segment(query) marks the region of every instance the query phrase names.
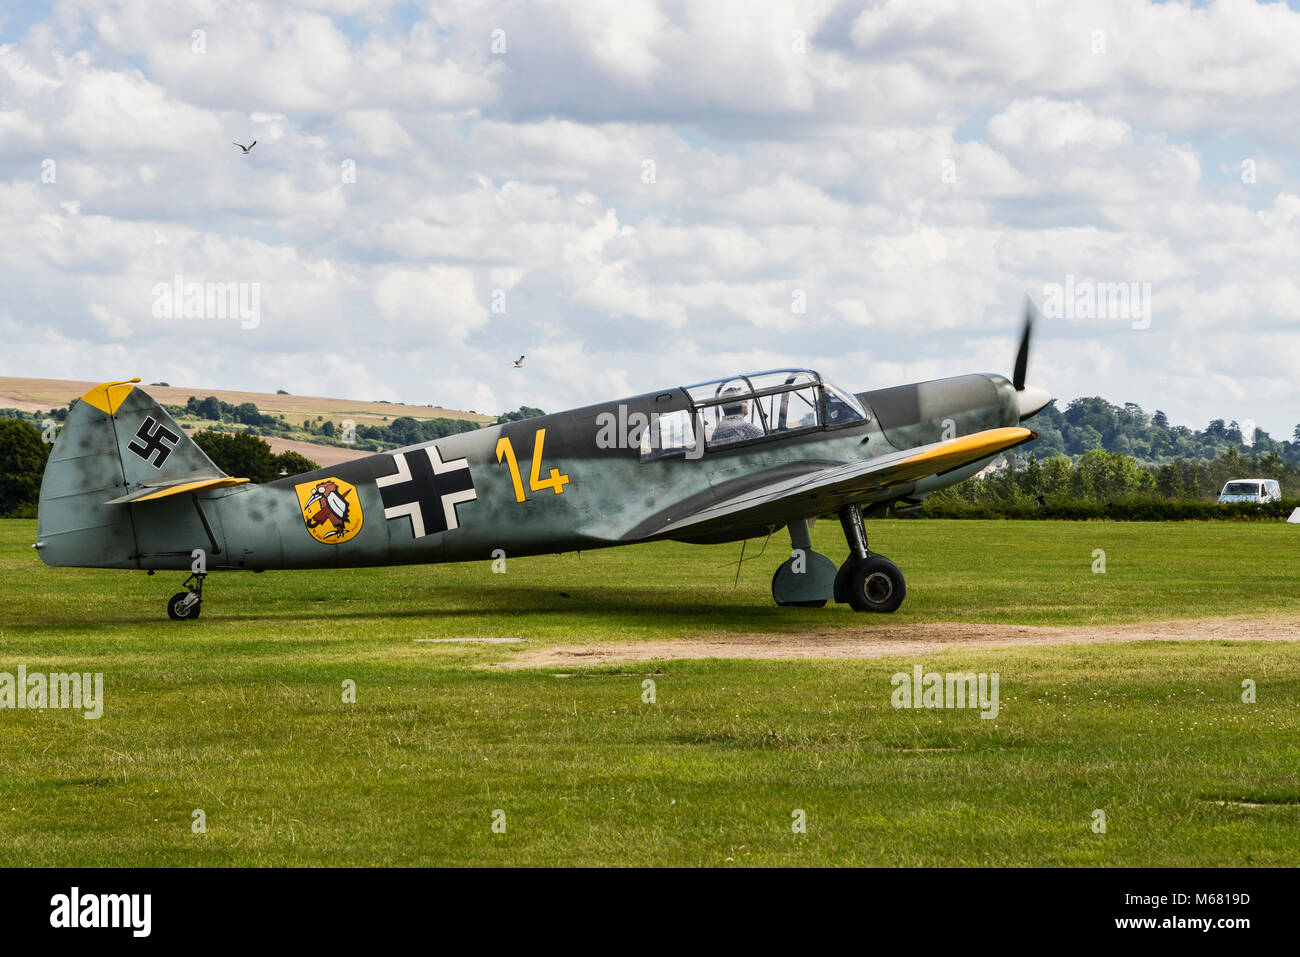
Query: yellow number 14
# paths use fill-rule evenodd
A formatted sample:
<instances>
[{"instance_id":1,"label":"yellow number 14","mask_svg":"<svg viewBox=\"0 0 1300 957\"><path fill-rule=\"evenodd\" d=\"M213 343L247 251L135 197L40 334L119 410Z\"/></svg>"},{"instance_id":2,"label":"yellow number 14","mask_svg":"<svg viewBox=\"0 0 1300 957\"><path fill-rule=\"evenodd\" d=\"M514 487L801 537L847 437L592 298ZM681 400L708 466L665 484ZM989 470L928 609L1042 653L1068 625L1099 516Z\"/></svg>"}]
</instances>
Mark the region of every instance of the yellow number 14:
<instances>
[{"instance_id":1,"label":"yellow number 14","mask_svg":"<svg viewBox=\"0 0 1300 957\"><path fill-rule=\"evenodd\" d=\"M532 459L529 482L531 490L535 492L551 487L556 495L563 493L565 484L570 481L569 477L555 468L551 468L549 478L543 480L540 476L541 464L544 452L544 440L546 429L537 429ZM509 438L502 435L496 446L496 457L499 464L504 458L508 464L517 502L524 502L526 498L516 456Z\"/></svg>"}]
</instances>

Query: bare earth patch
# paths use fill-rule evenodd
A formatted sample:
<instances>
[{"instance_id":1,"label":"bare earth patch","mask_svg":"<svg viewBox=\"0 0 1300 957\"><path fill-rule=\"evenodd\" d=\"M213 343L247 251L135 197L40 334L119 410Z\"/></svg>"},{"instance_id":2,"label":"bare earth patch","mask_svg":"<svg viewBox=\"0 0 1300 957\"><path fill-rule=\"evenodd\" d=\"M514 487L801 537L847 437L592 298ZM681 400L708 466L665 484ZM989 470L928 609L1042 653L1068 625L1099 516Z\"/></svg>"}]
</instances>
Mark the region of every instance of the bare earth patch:
<instances>
[{"instance_id":1,"label":"bare earth patch","mask_svg":"<svg viewBox=\"0 0 1300 957\"><path fill-rule=\"evenodd\" d=\"M488 667L508 669L584 666L637 661L720 658L749 659L860 659L917 655L952 650L1143 641L1300 641L1300 618L1230 618L1160 621L1131 624L1063 627L965 623L941 623L898 625L864 624L859 626L780 634L721 634L696 638L632 642L596 642L552 645L529 649Z\"/></svg>"}]
</instances>

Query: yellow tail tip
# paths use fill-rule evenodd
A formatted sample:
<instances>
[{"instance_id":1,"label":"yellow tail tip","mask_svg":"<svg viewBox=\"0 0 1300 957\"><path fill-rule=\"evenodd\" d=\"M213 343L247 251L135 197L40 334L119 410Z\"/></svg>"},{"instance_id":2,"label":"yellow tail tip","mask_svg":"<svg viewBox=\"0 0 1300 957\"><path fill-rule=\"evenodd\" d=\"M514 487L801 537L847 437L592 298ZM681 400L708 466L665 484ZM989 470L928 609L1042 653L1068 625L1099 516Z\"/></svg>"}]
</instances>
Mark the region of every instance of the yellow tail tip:
<instances>
[{"instance_id":1,"label":"yellow tail tip","mask_svg":"<svg viewBox=\"0 0 1300 957\"><path fill-rule=\"evenodd\" d=\"M103 383L95 386L81 396L81 400L86 402L109 415L113 415L137 383L141 381L140 376L127 380Z\"/></svg>"}]
</instances>

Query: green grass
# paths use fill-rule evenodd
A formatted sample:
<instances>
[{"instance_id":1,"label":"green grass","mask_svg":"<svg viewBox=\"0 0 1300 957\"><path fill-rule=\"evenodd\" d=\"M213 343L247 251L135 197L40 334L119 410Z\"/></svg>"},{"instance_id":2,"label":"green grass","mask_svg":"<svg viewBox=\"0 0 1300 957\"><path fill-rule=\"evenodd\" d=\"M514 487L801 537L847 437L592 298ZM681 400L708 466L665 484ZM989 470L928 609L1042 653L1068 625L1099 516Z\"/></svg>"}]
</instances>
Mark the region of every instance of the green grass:
<instances>
[{"instance_id":1,"label":"green grass","mask_svg":"<svg viewBox=\"0 0 1300 957\"><path fill-rule=\"evenodd\" d=\"M739 547L652 546L511 562L505 575L492 575L488 565L212 576L199 622L169 623L162 606L184 575L45 569L30 548L35 522L0 521L0 671L103 671L107 706L97 722L70 711L0 711L0 865L687 864L982 864L1211 865L1300 864L1300 647L1286 643L1157 643L942 652L920 659L791 662L677 661L592 669L498 672L474 666L510 657L513 647L414 643L414 637L523 636L536 645L862 625L876 621L838 606L802 611L772 607L767 582L787 547L775 538L732 587ZM952 620L1070 625L1230 614L1296 616L1298 529L1281 525L884 521L869 523L873 543L908 573L909 597L890 625ZM999 672L1001 714L993 721L972 710L894 710L889 676L916 663L930 670ZM838 561L844 549L837 529L822 523L816 542ZM808 834L791 833L793 809L807 811ZM1094 548L1106 549L1107 574L1091 573ZM206 811L207 834L191 833L191 811ZM1257 703L1240 701L1244 678L1258 683ZM1090 831L1093 809L1106 811L1107 834ZM506 811L506 834L491 832L493 810ZM357 682L357 703L341 701L344 679ZM641 702L647 676L656 682L656 704Z\"/></svg>"}]
</instances>

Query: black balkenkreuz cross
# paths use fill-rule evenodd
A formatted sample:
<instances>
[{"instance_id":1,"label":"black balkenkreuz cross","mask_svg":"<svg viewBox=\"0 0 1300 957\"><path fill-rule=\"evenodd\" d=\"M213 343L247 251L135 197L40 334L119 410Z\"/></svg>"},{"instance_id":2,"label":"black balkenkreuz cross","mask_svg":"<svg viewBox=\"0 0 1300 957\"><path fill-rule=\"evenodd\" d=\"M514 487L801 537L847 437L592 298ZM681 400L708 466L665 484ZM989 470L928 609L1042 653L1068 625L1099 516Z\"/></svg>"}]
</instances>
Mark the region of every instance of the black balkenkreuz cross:
<instances>
[{"instance_id":1,"label":"black balkenkreuz cross","mask_svg":"<svg viewBox=\"0 0 1300 957\"><path fill-rule=\"evenodd\" d=\"M462 458L443 462L435 445L430 445L425 448L391 455L395 472L375 479L383 501L385 518L409 517L414 538L458 528L456 506L461 503L476 500L476 494L466 459Z\"/></svg>"},{"instance_id":2,"label":"black balkenkreuz cross","mask_svg":"<svg viewBox=\"0 0 1300 957\"><path fill-rule=\"evenodd\" d=\"M161 469L167 459L180 439L179 435L159 423L151 416L147 416L137 431L133 440L127 445L127 449L157 469Z\"/></svg>"}]
</instances>

